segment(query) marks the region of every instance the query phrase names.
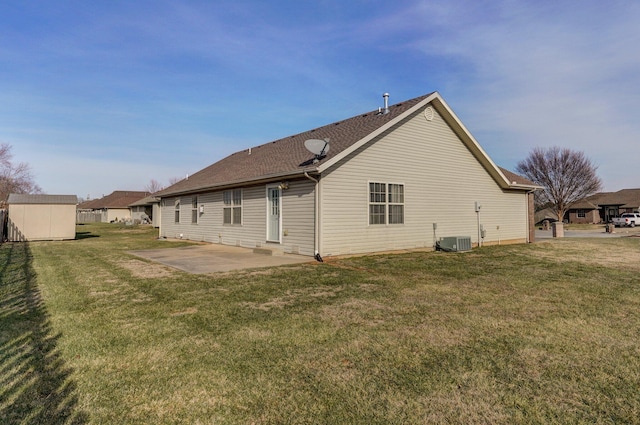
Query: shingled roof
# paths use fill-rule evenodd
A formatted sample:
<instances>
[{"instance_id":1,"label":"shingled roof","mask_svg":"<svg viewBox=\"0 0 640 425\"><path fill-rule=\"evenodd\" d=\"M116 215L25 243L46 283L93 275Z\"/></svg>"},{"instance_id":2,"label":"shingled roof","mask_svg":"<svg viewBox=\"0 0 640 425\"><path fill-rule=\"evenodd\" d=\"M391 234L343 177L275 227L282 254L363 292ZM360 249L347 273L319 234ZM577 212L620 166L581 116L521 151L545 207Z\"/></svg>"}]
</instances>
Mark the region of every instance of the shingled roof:
<instances>
[{"instance_id":1,"label":"shingled roof","mask_svg":"<svg viewBox=\"0 0 640 425\"><path fill-rule=\"evenodd\" d=\"M130 207L141 206L150 206L154 204L155 203L159 203L161 199L153 195L148 196L134 202L129 205Z\"/></svg>"},{"instance_id":2,"label":"shingled roof","mask_svg":"<svg viewBox=\"0 0 640 425\"><path fill-rule=\"evenodd\" d=\"M504 168L500 167L498 167L508 180L508 181L519 185L523 185L536 186L534 185L536 184L524 177L514 173Z\"/></svg>"},{"instance_id":3,"label":"shingled roof","mask_svg":"<svg viewBox=\"0 0 640 425\"><path fill-rule=\"evenodd\" d=\"M389 106L389 112L385 114L375 110L301 133L237 152L209 166L165 189L153 194L159 197L200 192L207 190L249 183L254 183L301 175L305 173L317 173L340 158L364 140L394 124L394 120L403 118L403 114L430 98L453 115L436 92L421 96ZM512 187L518 189L536 187L533 183L510 172L511 177L501 174L495 166L469 134L466 141L473 145L474 153L487 166L494 177L504 187ZM330 140L330 150L319 162L314 163L314 155L305 148L304 142L309 139ZM454 131L467 131L455 118Z\"/></svg>"},{"instance_id":4,"label":"shingled roof","mask_svg":"<svg viewBox=\"0 0 640 425\"><path fill-rule=\"evenodd\" d=\"M217 162L155 194L159 196L192 192L205 189L298 174L315 171L317 164L312 163L314 156L304 146L304 140L330 138L330 150L321 161L326 162L364 137L400 115L430 95L424 95L389 107L389 114L380 114L375 110L347 119L235 153Z\"/></svg>"},{"instance_id":5,"label":"shingled roof","mask_svg":"<svg viewBox=\"0 0 640 425\"><path fill-rule=\"evenodd\" d=\"M596 200L597 204L601 206L605 205L618 206L622 208L632 208L636 209L640 207L640 188L633 189L623 189L619 191L604 194Z\"/></svg>"},{"instance_id":6,"label":"shingled roof","mask_svg":"<svg viewBox=\"0 0 640 425\"><path fill-rule=\"evenodd\" d=\"M609 192L599 192L589 196L583 199L577 201L571 205L571 209L582 209L591 210L599 208L600 200L606 197L612 193Z\"/></svg>"},{"instance_id":7,"label":"shingled roof","mask_svg":"<svg viewBox=\"0 0 640 425\"><path fill-rule=\"evenodd\" d=\"M128 208L130 204L142 199L149 195L149 192L139 191L115 191L110 194L101 198L88 201L86 201L78 205L78 209L85 209L92 210L110 208Z\"/></svg>"},{"instance_id":8,"label":"shingled roof","mask_svg":"<svg viewBox=\"0 0 640 425\"><path fill-rule=\"evenodd\" d=\"M8 198L8 204L45 204L68 205L73 205L77 204L77 195L59 195L37 194L17 194L11 193Z\"/></svg>"}]
</instances>

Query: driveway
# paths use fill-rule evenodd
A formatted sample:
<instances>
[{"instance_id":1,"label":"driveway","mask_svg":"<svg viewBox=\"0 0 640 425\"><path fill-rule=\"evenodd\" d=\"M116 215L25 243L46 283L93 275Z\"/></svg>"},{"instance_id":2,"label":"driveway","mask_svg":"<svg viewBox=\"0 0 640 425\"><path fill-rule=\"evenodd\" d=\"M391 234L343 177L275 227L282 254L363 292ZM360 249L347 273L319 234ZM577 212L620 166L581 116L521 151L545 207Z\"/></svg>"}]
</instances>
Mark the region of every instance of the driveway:
<instances>
[{"instance_id":1,"label":"driveway","mask_svg":"<svg viewBox=\"0 0 640 425\"><path fill-rule=\"evenodd\" d=\"M615 228L614 233L609 233L605 232L604 228L593 230L564 230L564 238L614 238L636 236L640 236L640 227L632 228L626 227L624 228ZM548 239L553 239L552 230L548 230L548 231L536 229L535 236L536 241Z\"/></svg>"},{"instance_id":2,"label":"driveway","mask_svg":"<svg viewBox=\"0 0 640 425\"><path fill-rule=\"evenodd\" d=\"M130 251L133 255L156 262L194 274L201 274L232 271L253 268L269 267L303 263L310 263L315 261L312 257L288 254L280 255L269 255L255 252L251 249L215 244L206 244L175 248L170 248Z\"/></svg>"}]
</instances>

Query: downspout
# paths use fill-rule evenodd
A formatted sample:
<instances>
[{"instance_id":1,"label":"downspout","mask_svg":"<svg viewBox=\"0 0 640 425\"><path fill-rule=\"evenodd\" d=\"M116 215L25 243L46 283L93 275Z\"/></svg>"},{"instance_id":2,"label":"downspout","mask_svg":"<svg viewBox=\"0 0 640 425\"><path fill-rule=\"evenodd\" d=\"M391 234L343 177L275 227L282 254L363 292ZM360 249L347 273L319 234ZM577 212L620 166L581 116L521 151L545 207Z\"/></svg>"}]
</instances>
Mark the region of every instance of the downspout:
<instances>
[{"instance_id":1,"label":"downspout","mask_svg":"<svg viewBox=\"0 0 640 425\"><path fill-rule=\"evenodd\" d=\"M320 203L319 192L320 185L319 184L319 179L313 178L305 171L304 176L315 183L314 198L315 207L314 208L314 257L317 261L322 262L322 258L320 255L320 220L319 207Z\"/></svg>"}]
</instances>

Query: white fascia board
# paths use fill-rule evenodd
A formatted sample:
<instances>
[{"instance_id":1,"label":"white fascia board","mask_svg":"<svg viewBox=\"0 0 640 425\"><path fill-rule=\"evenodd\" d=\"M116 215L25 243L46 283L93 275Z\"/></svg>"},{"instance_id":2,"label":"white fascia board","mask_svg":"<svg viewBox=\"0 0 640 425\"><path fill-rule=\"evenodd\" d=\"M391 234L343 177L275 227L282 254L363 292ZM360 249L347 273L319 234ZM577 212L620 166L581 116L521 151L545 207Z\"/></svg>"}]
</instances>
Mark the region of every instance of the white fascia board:
<instances>
[{"instance_id":1,"label":"white fascia board","mask_svg":"<svg viewBox=\"0 0 640 425\"><path fill-rule=\"evenodd\" d=\"M476 158L503 189L510 188L514 188L518 185L513 185L506 177L483 149L474 137L444 100L439 96L433 100L433 105Z\"/></svg>"},{"instance_id":2,"label":"white fascia board","mask_svg":"<svg viewBox=\"0 0 640 425\"><path fill-rule=\"evenodd\" d=\"M501 188L506 189L522 190L529 191L542 189L542 187L535 185L529 185L512 182L504 175L500 169L483 149L471 133L439 94L438 93L432 104L476 158L496 181Z\"/></svg>"}]
</instances>

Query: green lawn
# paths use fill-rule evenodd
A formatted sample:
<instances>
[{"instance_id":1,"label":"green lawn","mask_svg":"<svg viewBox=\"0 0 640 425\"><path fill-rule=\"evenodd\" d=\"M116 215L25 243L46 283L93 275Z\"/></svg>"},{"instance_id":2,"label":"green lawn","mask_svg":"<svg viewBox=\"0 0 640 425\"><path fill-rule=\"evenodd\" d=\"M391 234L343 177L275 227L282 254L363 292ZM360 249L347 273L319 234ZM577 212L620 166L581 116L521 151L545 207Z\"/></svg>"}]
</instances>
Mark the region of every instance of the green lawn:
<instances>
[{"instance_id":1,"label":"green lawn","mask_svg":"<svg viewBox=\"0 0 640 425\"><path fill-rule=\"evenodd\" d=\"M0 424L210 424L567 424L599 424L640 423L640 238L559 240L530 245L484 247L464 254L432 252L358 257L294 266L212 275L191 275L130 256L127 250L179 246L187 243L158 241L152 228L111 225L79 225L78 241L2 244L0 251Z\"/></svg>"}]
</instances>

